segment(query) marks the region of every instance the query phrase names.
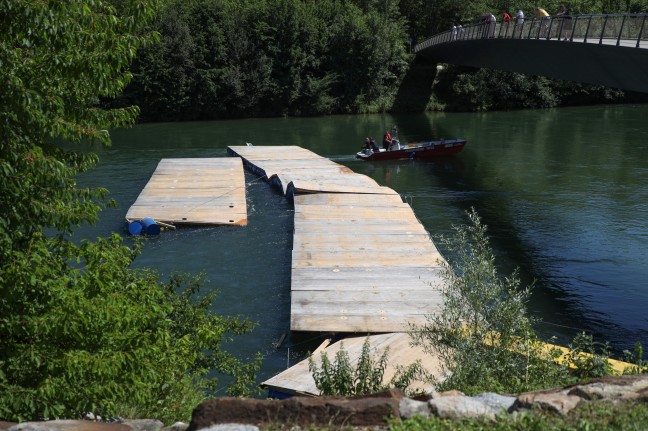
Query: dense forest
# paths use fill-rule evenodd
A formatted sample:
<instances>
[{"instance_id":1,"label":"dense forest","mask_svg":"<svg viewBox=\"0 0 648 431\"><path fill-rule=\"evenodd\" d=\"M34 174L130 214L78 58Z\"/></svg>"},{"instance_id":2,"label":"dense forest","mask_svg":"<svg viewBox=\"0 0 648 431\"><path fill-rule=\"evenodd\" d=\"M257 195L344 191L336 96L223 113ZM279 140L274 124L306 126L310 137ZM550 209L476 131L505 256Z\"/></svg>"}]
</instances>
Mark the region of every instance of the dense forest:
<instances>
[{"instance_id":1,"label":"dense forest","mask_svg":"<svg viewBox=\"0 0 648 431\"><path fill-rule=\"evenodd\" d=\"M530 17L537 4L528 0L519 2L478 0L463 1L439 0L163 0L152 27L159 33L159 41L140 50L133 67L134 79L119 102L125 106L135 104L141 107L140 121L202 120L233 117L321 115L336 113L392 112L399 87L413 60L412 46L433 34L449 29L452 24L476 22L483 13L507 10L513 13L519 6ZM449 66L440 73L428 109L475 110L551 107L565 104L621 101L625 96L622 92L601 87L527 76L515 73ZM586 0L568 3L571 13L648 12L646 0ZM551 0L541 5L554 14L563 2Z\"/></svg>"}]
</instances>

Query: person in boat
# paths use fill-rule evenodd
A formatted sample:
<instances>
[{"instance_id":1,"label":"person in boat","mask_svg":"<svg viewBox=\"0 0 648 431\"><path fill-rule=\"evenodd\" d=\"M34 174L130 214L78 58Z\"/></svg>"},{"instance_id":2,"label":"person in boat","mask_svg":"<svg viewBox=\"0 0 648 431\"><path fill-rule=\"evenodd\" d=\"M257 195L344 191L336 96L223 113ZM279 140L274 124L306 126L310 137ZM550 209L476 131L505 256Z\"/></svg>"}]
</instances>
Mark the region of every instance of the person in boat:
<instances>
[{"instance_id":1,"label":"person in boat","mask_svg":"<svg viewBox=\"0 0 648 431\"><path fill-rule=\"evenodd\" d=\"M378 152L379 150L379 148L375 141L373 137L370 136L369 139L370 147L373 151Z\"/></svg>"},{"instance_id":2,"label":"person in boat","mask_svg":"<svg viewBox=\"0 0 648 431\"><path fill-rule=\"evenodd\" d=\"M386 151L389 150L390 147L392 142L392 137L388 130L386 131L383 138L383 147Z\"/></svg>"},{"instance_id":3,"label":"person in boat","mask_svg":"<svg viewBox=\"0 0 648 431\"><path fill-rule=\"evenodd\" d=\"M371 149L370 141L369 137L366 137L365 141L362 147L363 150L367 149Z\"/></svg>"}]
</instances>

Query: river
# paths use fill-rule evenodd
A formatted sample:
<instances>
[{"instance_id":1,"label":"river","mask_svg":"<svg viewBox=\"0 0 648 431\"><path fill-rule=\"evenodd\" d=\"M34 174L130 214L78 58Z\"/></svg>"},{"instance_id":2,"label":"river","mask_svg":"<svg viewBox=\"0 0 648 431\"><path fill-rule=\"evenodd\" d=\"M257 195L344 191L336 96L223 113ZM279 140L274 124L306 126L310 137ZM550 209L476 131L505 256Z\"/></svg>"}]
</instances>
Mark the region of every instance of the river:
<instances>
[{"instance_id":1,"label":"river","mask_svg":"<svg viewBox=\"0 0 648 431\"><path fill-rule=\"evenodd\" d=\"M467 222L465 211L473 206L486 224L502 275L519 268L524 284L535 282L529 308L533 315L543 319L537 330L545 337L556 335L561 343L567 343L579 330L594 334L597 341L609 341L616 352L631 347L636 340L648 344L648 105L621 105L484 113L433 113L401 116L381 115L262 119L209 122L142 124L132 129L112 131L113 145L109 148L93 147L100 157L99 167L79 179L82 185L107 187L118 207L104 211L97 226L79 228L77 236L92 238L122 231L124 216L152 174L161 157L226 157L227 145L299 145L371 177L401 194L433 237L452 234L452 226ZM260 375L263 380L298 360L322 338L319 334L289 334L292 205L278 191L246 172L249 224L245 227L182 228L149 240L135 265L155 268L165 275L178 271L206 274L206 289L219 291L214 308L217 313L243 316L259 324L253 333L239 338L227 348L245 359L260 351L266 356ZM469 141L464 151L455 157L434 161L411 160L376 163L355 160L353 156L369 133L376 137L397 124L402 142L433 138L463 137ZM274 345L287 334L279 349Z\"/></svg>"}]
</instances>

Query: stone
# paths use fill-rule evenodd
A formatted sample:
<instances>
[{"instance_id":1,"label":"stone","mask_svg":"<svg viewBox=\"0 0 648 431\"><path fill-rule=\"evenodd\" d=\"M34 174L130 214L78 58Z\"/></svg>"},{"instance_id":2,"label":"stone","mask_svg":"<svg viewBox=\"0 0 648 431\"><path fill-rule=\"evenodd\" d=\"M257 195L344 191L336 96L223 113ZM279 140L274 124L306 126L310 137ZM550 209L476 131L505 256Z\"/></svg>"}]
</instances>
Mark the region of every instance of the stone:
<instances>
[{"instance_id":1,"label":"stone","mask_svg":"<svg viewBox=\"0 0 648 431\"><path fill-rule=\"evenodd\" d=\"M387 390L367 395L360 395L351 397L355 399L366 398L388 398L397 400L401 400L405 398L405 394L402 390L395 388L389 388Z\"/></svg>"},{"instance_id":2,"label":"stone","mask_svg":"<svg viewBox=\"0 0 648 431\"><path fill-rule=\"evenodd\" d=\"M552 411L563 415L567 413L577 406L582 399L580 397L568 394L563 391L554 391L550 392L539 392L527 393L519 395L510 410L516 411L533 408L538 408L544 410Z\"/></svg>"},{"instance_id":3,"label":"stone","mask_svg":"<svg viewBox=\"0 0 648 431\"><path fill-rule=\"evenodd\" d=\"M213 425L207 428L203 428L203 429L198 431L259 431L258 427L253 425L235 424L216 424L218 425Z\"/></svg>"},{"instance_id":4,"label":"stone","mask_svg":"<svg viewBox=\"0 0 648 431\"><path fill-rule=\"evenodd\" d=\"M13 422L9 422L0 420L0 431L4 431L11 427L15 425L17 425L17 423Z\"/></svg>"},{"instance_id":5,"label":"stone","mask_svg":"<svg viewBox=\"0 0 648 431\"><path fill-rule=\"evenodd\" d=\"M426 418L430 417L430 413L429 408L427 402L414 400L407 398L403 398L399 404L400 417L403 419L410 419L416 416L421 416Z\"/></svg>"},{"instance_id":6,"label":"stone","mask_svg":"<svg viewBox=\"0 0 648 431\"><path fill-rule=\"evenodd\" d=\"M30 422L24 422L11 427L6 431L133 431L133 429L126 425L117 423L103 423L84 420L52 420L54 421Z\"/></svg>"},{"instance_id":7,"label":"stone","mask_svg":"<svg viewBox=\"0 0 648 431\"><path fill-rule=\"evenodd\" d=\"M444 396L430 400L428 403L431 413L436 416L443 419L495 419L495 414L489 406L477 400L464 396Z\"/></svg>"},{"instance_id":8,"label":"stone","mask_svg":"<svg viewBox=\"0 0 648 431\"><path fill-rule=\"evenodd\" d=\"M175 423L167 427L163 427L161 431L186 431L189 425L188 423L180 422L175 422Z\"/></svg>"},{"instance_id":9,"label":"stone","mask_svg":"<svg viewBox=\"0 0 648 431\"><path fill-rule=\"evenodd\" d=\"M161 421L157 420L147 419L126 419L121 422L125 425L129 426L135 431L157 431L161 430L164 425Z\"/></svg>"},{"instance_id":10,"label":"stone","mask_svg":"<svg viewBox=\"0 0 648 431\"><path fill-rule=\"evenodd\" d=\"M451 390L447 391L441 392L436 392L432 394L432 399L433 399L441 397L451 397L460 396L464 396L466 395L462 392L457 390Z\"/></svg>"},{"instance_id":11,"label":"stone","mask_svg":"<svg viewBox=\"0 0 648 431\"><path fill-rule=\"evenodd\" d=\"M639 398L642 390L648 389L648 376L644 375L629 375L627 376L607 376L590 380L589 382L569 386L568 394L576 396L588 400L611 399L634 399Z\"/></svg>"},{"instance_id":12,"label":"stone","mask_svg":"<svg viewBox=\"0 0 648 431\"><path fill-rule=\"evenodd\" d=\"M491 408L495 414L499 414L503 412L508 412L515 402L517 398L512 396L501 395L496 393L487 392L476 395L476 396L470 398L472 398L481 402L485 404Z\"/></svg>"},{"instance_id":13,"label":"stone","mask_svg":"<svg viewBox=\"0 0 648 431\"><path fill-rule=\"evenodd\" d=\"M354 426L385 425L387 417L399 417L399 401L392 398L341 398L325 397L321 398L297 397L281 400L263 400L239 398L224 397L204 401L192 412L192 419L187 431L195 431L216 424L226 423L257 424L277 423L299 425L345 425Z\"/></svg>"}]
</instances>

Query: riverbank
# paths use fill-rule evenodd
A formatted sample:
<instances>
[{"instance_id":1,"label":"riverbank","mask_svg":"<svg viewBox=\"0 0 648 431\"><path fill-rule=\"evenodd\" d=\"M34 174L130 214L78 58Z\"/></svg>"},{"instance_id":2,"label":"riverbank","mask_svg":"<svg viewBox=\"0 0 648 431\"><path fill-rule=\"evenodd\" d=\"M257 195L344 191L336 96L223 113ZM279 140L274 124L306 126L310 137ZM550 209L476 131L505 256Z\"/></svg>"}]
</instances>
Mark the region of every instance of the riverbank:
<instances>
[{"instance_id":1,"label":"riverbank","mask_svg":"<svg viewBox=\"0 0 648 431\"><path fill-rule=\"evenodd\" d=\"M410 398L397 390L390 390L376 395L348 398L322 398L296 397L284 400L263 400L244 398L217 398L205 401L194 410L190 424L178 423L165 427L161 422L153 420L125 420L109 423L86 421L57 421L14 424L0 421L0 431L184 431L215 430L224 431L249 431L285 429L337 429L350 427L403 431L429 429L465 430L490 429L567 429L610 430L645 429L648 425L648 374L598 378L561 388L538 391L512 396L504 394L485 393L469 397L457 391L451 391Z\"/></svg>"}]
</instances>

